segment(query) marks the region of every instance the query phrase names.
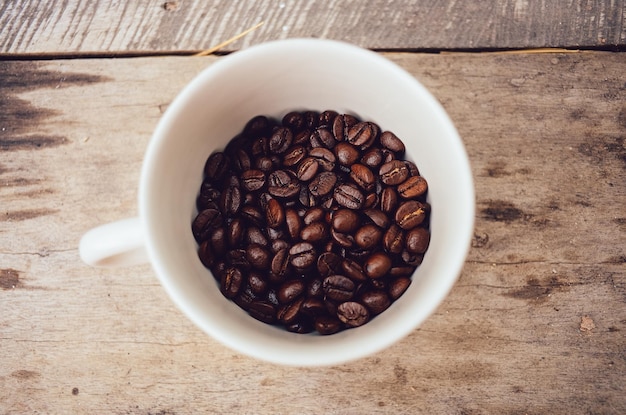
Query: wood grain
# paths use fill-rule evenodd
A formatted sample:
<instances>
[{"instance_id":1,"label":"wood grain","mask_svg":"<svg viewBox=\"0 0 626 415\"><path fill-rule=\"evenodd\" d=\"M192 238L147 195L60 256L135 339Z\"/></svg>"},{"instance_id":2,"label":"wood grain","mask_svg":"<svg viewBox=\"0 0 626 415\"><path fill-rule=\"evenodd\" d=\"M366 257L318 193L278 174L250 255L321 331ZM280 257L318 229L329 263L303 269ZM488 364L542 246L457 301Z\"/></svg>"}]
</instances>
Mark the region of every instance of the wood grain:
<instances>
[{"instance_id":1,"label":"wood grain","mask_svg":"<svg viewBox=\"0 0 626 415\"><path fill-rule=\"evenodd\" d=\"M276 367L238 355L204 335L173 306L148 266L117 270L93 269L81 264L76 247L83 232L96 225L136 214L136 191L143 152L162 111L187 81L218 58L169 58L101 59L0 62L0 200L0 412L4 414L39 413L185 414L196 413L406 414L411 413L481 414L486 413L529 414L626 413L626 211L626 83L626 55L601 52L558 54L384 54L419 78L445 106L463 138L471 160L477 193L477 214L474 243L460 279L445 302L427 322L407 338L377 355L346 365L309 369Z\"/></svg>"},{"instance_id":2,"label":"wood grain","mask_svg":"<svg viewBox=\"0 0 626 415\"><path fill-rule=\"evenodd\" d=\"M309 0L253 1L220 2L216 0L197 2L186 0L145 2L126 2L62 0L43 2L32 0L0 0L0 53L15 54L51 54L187 52L207 49L261 22L266 24L241 40L230 45L226 50L234 50L265 41L295 37L312 37L342 40L368 48L381 49L424 49L439 50L462 49L562 47L574 48L613 47L626 45L626 29L624 22L626 4L625 0L600 1L568 0L544 1L512 0L471 2L455 0L431 2L411 0L394 1L384 0L350 2Z\"/></svg>"}]
</instances>

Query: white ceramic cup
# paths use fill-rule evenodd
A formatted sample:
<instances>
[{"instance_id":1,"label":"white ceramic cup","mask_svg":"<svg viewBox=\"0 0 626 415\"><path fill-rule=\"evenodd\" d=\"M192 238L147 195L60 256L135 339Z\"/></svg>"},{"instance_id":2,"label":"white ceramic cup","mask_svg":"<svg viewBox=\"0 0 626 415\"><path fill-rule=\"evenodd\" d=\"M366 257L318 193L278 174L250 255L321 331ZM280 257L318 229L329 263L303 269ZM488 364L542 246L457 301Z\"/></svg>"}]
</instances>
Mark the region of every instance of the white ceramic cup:
<instances>
[{"instance_id":1,"label":"white ceramic cup","mask_svg":"<svg viewBox=\"0 0 626 415\"><path fill-rule=\"evenodd\" d=\"M239 352L266 361L295 366L317 366L343 363L378 352L406 336L419 326L445 298L460 274L472 238L475 204L472 176L465 149L451 121L439 103L414 77L381 55L341 42L310 39L289 39L254 46L221 58L198 75L173 101L160 121L149 144L142 168L139 191L139 217L104 225L87 232L81 240L80 255L90 265L123 266L149 261L163 286L174 302L191 320L212 337ZM363 326L327 336L296 334L259 322L222 295L213 277L197 258L197 245L191 233L191 223L196 213L195 202L203 177L203 167L208 156L225 145L256 114L281 117L289 111L307 109L321 111L328 109L356 115L362 119L378 123L382 130L391 130L405 142L407 152L429 184L428 200L432 207L430 246L407 291L385 311Z\"/></svg>"}]
</instances>

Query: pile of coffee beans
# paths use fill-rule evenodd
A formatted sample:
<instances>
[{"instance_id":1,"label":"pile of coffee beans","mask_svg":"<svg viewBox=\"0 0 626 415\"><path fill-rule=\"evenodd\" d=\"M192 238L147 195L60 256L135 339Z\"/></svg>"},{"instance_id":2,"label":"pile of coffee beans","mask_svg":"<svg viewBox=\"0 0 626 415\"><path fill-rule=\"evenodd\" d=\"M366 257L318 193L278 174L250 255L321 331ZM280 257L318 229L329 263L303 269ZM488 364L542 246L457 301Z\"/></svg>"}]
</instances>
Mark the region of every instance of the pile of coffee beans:
<instances>
[{"instance_id":1,"label":"pile of coffee beans","mask_svg":"<svg viewBox=\"0 0 626 415\"><path fill-rule=\"evenodd\" d=\"M198 256L219 283L222 294L262 322L284 326L289 331L300 333L318 332L325 335L362 325L386 309L405 292L411 282L411 276L421 261L430 241L429 222L430 205L426 202L427 183L413 162L404 159L405 145L393 132L381 130L377 124L328 110L321 113L312 111L290 112L280 121L257 115L248 122L242 132L231 140L223 151L213 153L206 162L203 181L197 200L198 214L192 222L192 233L199 245Z\"/></svg>"}]
</instances>

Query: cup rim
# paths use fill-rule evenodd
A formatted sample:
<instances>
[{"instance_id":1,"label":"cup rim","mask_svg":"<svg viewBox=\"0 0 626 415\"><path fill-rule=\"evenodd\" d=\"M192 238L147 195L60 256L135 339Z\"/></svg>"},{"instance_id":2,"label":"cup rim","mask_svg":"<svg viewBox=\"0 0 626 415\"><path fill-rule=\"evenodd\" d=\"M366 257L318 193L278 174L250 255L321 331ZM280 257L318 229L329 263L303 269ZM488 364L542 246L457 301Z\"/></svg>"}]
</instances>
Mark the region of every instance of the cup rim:
<instances>
[{"instance_id":1,"label":"cup rim","mask_svg":"<svg viewBox=\"0 0 626 415\"><path fill-rule=\"evenodd\" d=\"M460 137L446 111L431 93L412 75L392 61L375 52L344 42L332 40L293 38L262 43L239 51L218 60L200 72L179 92L160 119L148 145L141 172L139 198L139 212L146 238L146 249L152 265L159 279L169 296L184 314L207 333L224 344L239 352L262 360L280 364L300 366L317 366L343 363L367 356L386 348L411 333L431 315L446 297L459 277L470 247L474 224L475 198L473 181L468 157ZM450 259L447 274L448 278L429 299L430 303L421 306L422 315L393 336L389 336L372 345L365 345L361 350L348 350L334 355L320 356L308 361L302 361L302 356L297 353L279 353L269 354L250 345L245 345L223 333L217 333L213 327L198 316L197 312L185 301L184 295L175 282L173 276L167 274L159 254L151 224L153 220L148 195L153 190L150 184L150 177L156 167L154 161L167 137L168 126L181 114L187 101L196 93L198 88L208 82L214 77L234 66L244 63L260 54L273 53L284 48L316 48L318 47L344 48L354 53L363 54L363 58L379 66L388 74L400 77L412 88L419 92L438 117L438 121L442 124L458 143L455 150L460 152L456 157L463 161L463 165L457 167L463 170L467 180L466 198L465 229L459 229L459 244Z\"/></svg>"}]
</instances>

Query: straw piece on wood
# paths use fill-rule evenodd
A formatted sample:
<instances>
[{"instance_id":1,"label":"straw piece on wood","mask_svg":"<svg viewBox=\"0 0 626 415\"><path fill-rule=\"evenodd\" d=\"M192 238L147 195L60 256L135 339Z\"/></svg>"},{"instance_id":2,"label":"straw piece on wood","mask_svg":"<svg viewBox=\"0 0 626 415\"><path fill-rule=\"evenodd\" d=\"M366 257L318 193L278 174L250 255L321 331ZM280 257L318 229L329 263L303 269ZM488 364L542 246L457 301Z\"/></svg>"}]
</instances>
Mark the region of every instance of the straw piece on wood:
<instances>
[{"instance_id":1,"label":"straw piece on wood","mask_svg":"<svg viewBox=\"0 0 626 415\"><path fill-rule=\"evenodd\" d=\"M207 56L211 54L233 42L243 37L254 30L258 28L264 24L264 22L261 22L256 25L233 37L209 49L200 52L193 55L194 56Z\"/></svg>"}]
</instances>

